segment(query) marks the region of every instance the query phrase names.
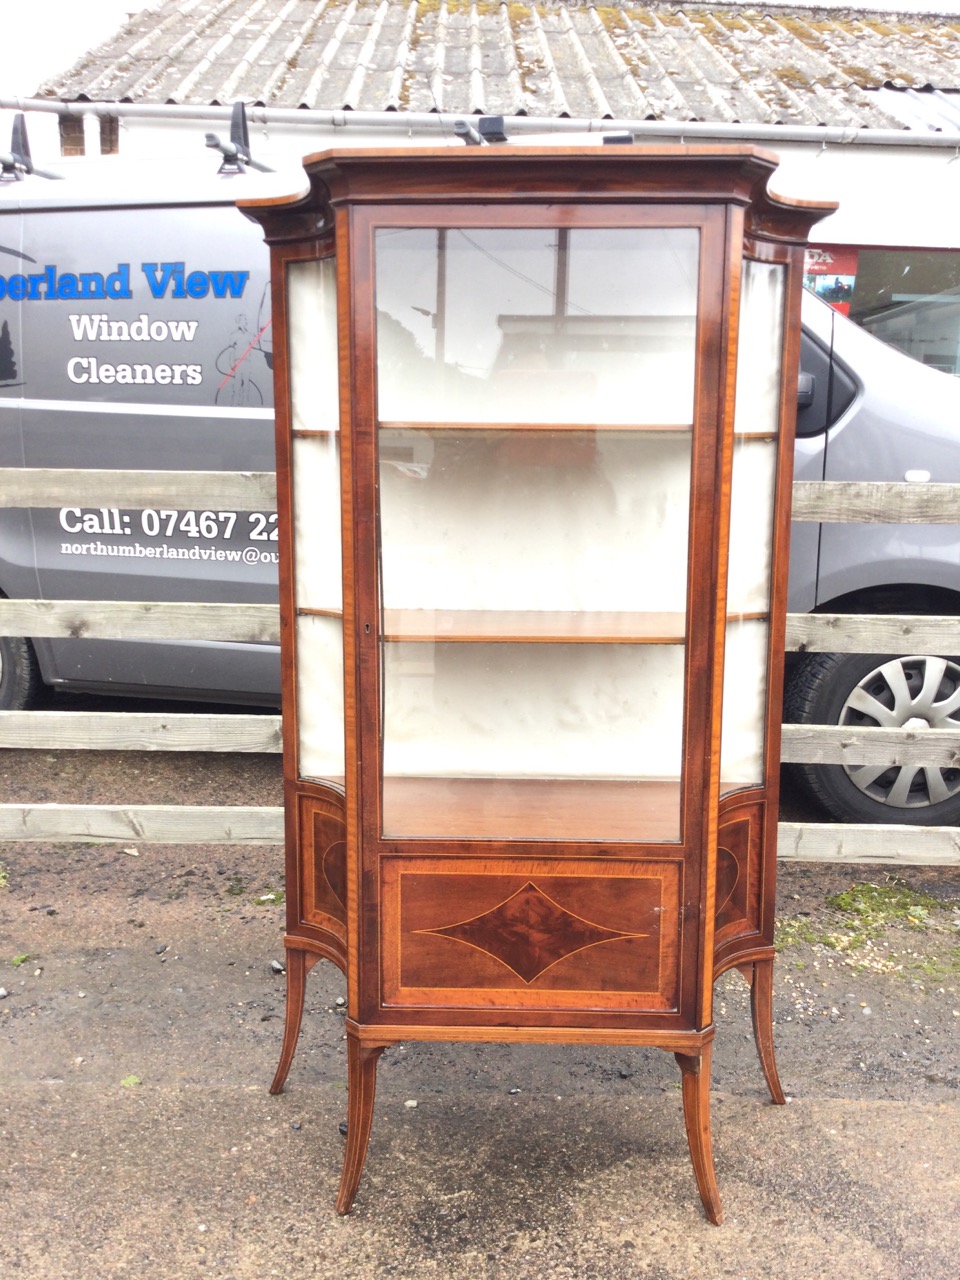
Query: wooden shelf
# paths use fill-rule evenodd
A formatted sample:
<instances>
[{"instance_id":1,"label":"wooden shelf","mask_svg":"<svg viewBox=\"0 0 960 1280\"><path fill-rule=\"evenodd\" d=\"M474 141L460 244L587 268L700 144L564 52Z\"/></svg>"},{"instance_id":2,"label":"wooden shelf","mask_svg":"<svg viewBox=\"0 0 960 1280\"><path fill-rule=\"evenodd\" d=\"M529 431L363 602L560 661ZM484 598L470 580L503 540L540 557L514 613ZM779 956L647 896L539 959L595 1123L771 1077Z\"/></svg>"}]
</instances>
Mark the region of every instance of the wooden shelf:
<instances>
[{"instance_id":1,"label":"wooden shelf","mask_svg":"<svg viewBox=\"0 0 960 1280\"><path fill-rule=\"evenodd\" d=\"M383 833L385 838L463 838L519 840L675 842L679 840L680 810L680 786L678 781L387 777L383 789Z\"/></svg>"},{"instance_id":2,"label":"wooden shelf","mask_svg":"<svg viewBox=\"0 0 960 1280\"><path fill-rule=\"evenodd\" d=\"M482 642L515 643L535 642L679 644L684 642L685 615L679 612L657 613L550 611L414 610L386 609L384 621L384 639L389 642Z\"/></svg>"},{"instance_id":3,"label":"wooden shelf","mask_svg":"<svg viewBox=\"0 0 960 1280\"><path fill-rule=\"evenodd\" d=\"M592 437L610 432L636 432L669 433L689 435L692 431L692 423L601 423L528 421L524 422L504 421L384 421L377 423L380 431L452 432L456 431L497 433L506 432L560 432L581 433Z\"/></svg>"},{"instance_id":4,"label":"wooden shelf","mask_svg":"<svg viewBox=\"0 0 960 1280\"><path fill-rule=\"evenodd\" d=\"M650 644L676 645L685 643L685 615L681 612L618 612L385 609L383 640L390 643L531 643ZM727 622L763 619L764 613L737 613L728 615Z\"/></svg>"}]
</instances>

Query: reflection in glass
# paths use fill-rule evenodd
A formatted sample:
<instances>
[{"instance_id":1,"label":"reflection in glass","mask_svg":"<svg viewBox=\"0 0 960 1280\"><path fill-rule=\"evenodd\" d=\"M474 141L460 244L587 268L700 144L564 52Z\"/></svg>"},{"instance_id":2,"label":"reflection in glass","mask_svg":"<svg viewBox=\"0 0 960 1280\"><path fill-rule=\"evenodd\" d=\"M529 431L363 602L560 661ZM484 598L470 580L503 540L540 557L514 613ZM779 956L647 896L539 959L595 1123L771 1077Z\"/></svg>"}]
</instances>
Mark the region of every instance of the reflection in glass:
<instances>
[{"instance_id":1,"label":"reflection in glass","mask_svg":"<svg viewBox=\"0 0 960 1280\"><path fill-rule=\"evenodd\" d=\"M376 232L379 416L381 422L545 422L588 424L689 424L692 419L699 234L694 229L568 229L392 228Z\"/></svg>"}]
</instances>

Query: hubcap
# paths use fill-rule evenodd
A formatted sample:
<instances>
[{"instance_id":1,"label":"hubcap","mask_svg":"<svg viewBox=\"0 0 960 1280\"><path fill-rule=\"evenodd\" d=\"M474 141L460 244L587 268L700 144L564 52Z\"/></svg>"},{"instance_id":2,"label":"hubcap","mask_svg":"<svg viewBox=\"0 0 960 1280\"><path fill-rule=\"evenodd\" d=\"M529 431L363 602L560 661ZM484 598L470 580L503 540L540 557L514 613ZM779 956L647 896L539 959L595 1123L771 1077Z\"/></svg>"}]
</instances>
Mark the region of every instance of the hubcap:
<instances>
[{"instance_id":1,"label":"hubcap","mask_svg":"<svg viewBox=\"0 0 960 1280\"><path fill-rule=\"evenodd\" d=\"M850 694L840 713L838 724L861 727L874 726L923 730L934 728L960 729L960 666L944 658L929 656L911 656L891 659L868 674ZM846 774L861 791L875 801L894 807L924 807L942 802L960 792L960 769L906 764L844 766Z\"/></svg>"}]
</instances>

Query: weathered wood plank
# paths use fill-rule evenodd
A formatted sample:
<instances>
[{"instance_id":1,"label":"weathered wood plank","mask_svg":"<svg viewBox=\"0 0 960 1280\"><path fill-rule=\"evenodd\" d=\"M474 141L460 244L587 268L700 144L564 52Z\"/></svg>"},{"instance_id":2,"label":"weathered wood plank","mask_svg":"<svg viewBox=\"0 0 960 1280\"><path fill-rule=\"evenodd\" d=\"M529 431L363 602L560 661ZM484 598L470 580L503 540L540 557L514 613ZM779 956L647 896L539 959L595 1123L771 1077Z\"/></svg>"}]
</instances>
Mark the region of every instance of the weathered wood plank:
<instances>
[{"instance_id":1,"label":"weathered wood plank","mask_svg":"<svg viewBox=\"0 0 960 1280\"><path fill-rule=\"evenodd\" d=\"M0 600L0 635L63 636L151 639L190 638L279 643L279 614L276 605L209 603L93 601L46 601ZM960 620L908 615L872 615L868 617L826 614L790 614L787 618L787 649L802 652L955 653L960 647Z\"/></svg>"},{"instance_id":2,"label":"weathered wood plank","mask_svg":"<svg viewBox=\"0 0 960 1280\"><path fill-rule=\"evenodd\" d=\"M146 713L119 710L115 712L32 711L0 712L0 749L88 750L247 753L276 753L282 751L281 716L264 714ZM782 729L781 760L785 763L851 764L922 764L944 768L960 768L960 738L951 730L915 730L785 724Z\"/></svg>"},{"instance_id":3,"label":"weathered wood plank","mask_svg":"<svg viewBox=\"0 0 960 1280\"><path fill-rule=\"evenodd\" d=\"M778 856L785 860L843 863L872 863L894 865L932 865L953 866L960 865L960 830L954 827L925 827L890 825L795 823L779 823L778 832Z\"/></svg>"},{"instance_id":4,"label":"weathered wood plank","mask_svg":"<svg viewBox=\"0 0 960 1280\"><path fill-rule=\"evenodd\" d=\"M0 805L0 840L96 843L126 842L188 844L281 844L283 839L283 807L141 806ZM960 865L960 830L951 827L865 826L860 825L780 823L779 828L779 856L790 860L916 865Z\"/></svg>"},{"instance_id":5,"label":"weathered wood plank","mask_svg":"<svg viewBox=\"0 0 960 1280\"><path fill-rule=\"evenodd\" d=\"M13 749L185 752L190 751L236 753L276 753L282 751L281 716L265 714L176 714L120 711L114 712L0 711L0 748Z\"/></svg>"},{"instance_id":6,"label":"weathered wood plank","mask_svg":"<svg viewBox=\"0 0 960 1280\"><path fill-rule=\"evenodd\" d=\"M900 654L927 653L950 655L960 652L960 620L953 617L935 617L907 615L787 614L786 647L787 651Z\"/></svg>"},{"instance_id":7,"label":"weathered wood plank","mask_svg":"<svg viewBox=\"0 0 960 1280\"><path fill-rule=\"evenodd\" d=\"M781 761L785 763L892 765L911 764L945 768L960 768L960 737L955 730L938 729L919 730L785 724L782 728Z\"/></svg>"},{"instance_id":8,"label":"weathered wood plank","mask_svg":"<svg viewBox=\"0 0 960 1280\"><path fill-rule=\"evenodd\" d=\"M283 806L259 807L238 807L155 805L101 805L87 806L58 804L24 805L0 804L0 840L68 842L136 842L165 844L278 844L283 842Z\"/></svg>"},{"instance_id":9,"label":"weathered wood plank","mask_svg":"<svg viewBox=\"0 0 960 1280\"><path fill-rule=\"evenodd\" d=\"M130 639L194 639L279 644L279 611L276 605L256 604L99 601L36 601L0 599L0 635L9 635Z\"/></svg>"},{"instance_id":10,"label":"weathered wood plank","mask_svg":"<svg viewBox=\"0 0 960 1280\"><path fill-rule=\"evenodd\" d=\"M80 469L0 468L0 507L54 508L77 505L79 497L85 507L193 509L202 510L271 511L276 509L276 478L274 472L196 472Z\"/></svg>"},{"instance_id":11,"label":"weathered wood plank","mask_svg":"<svg viewBox=\"0 0 960 1280\"><path fill-rule=\"evenodd\" d=\"M799 481L794 483L792 497L792 519L806 522L956 524L960 510L960 485L936 483L831 481Z\"/></svg>"},{"instance_id":12,"label":"weathered wood plank","mask_svg":"<svg viewBox=\"0 0 960 1280\"><path fill-rule=\"evenodd\" d=\"M275 510L276 501L275 475L271 472L197 472L32 468L0 468L0 506L60 507L76 504L78 492L83 494L84 505L127 508L150 507L213 509L220 507L239 510ZM960 497L960 484L835 481L797 481L793 487L792 518L803 521L886 523L956 523Z\"/></svg>"}]
</instances>

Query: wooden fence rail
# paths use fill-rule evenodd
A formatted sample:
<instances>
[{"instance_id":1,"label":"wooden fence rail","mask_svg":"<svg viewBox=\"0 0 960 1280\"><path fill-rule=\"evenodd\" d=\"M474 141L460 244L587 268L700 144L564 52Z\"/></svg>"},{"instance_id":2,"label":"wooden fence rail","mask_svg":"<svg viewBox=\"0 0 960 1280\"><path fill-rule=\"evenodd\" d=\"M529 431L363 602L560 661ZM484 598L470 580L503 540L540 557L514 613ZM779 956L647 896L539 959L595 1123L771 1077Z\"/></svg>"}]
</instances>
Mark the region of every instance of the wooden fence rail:
<instances>
[{"instance_id":1,"label":"wooden fence rail","mask_svg":"<svg viewBox=\"0 0 960 1280\"><path fill-rule=\"evenodd\" d=\"M0 508L55 508L76 506L78 493L82 494L84 507L103 507L131 510L157 507L176 508L256 510L276 510L276 481L274 472L200 472L73 469L0 468Z\"/></svg>"},{"instance_id":2,"label":"wooden fence rail","mask_svg":"<svg viewBox=\"0 0 960 1280\"><path fill-rule=\"evenodd\" d=\"M36 711L0 713L0 744L7 749L250 752L281 751L279 715ZM132 805L0 804L0 840L62 842L241 843L278 844L284 839L281 807ZM0 600L0 635L157 640L183 638L277 644L280 620L276 606L180 602ZM277 502L273 473L30 470L0 467L0 507L57 507L75 504L77 491L91 507L273 511ZM960 865L960 832L956 828L787 822L779 826L780 856L788 859L895 864ZM960 485L802 482L793 485L795 520L915 523L958 523ZM958 650L958 619L899 615L869 616L791 614L787 621L787 649L799 652L952 653ZM960 767L960 741L952 732L784 725L783 761L834 764L923 764L943 768Z\"/></svg>"}]
</instances>

